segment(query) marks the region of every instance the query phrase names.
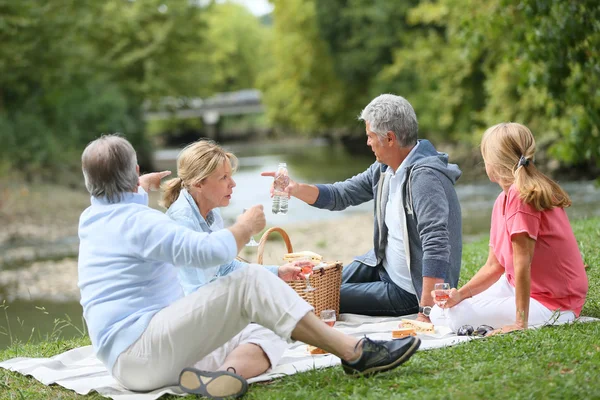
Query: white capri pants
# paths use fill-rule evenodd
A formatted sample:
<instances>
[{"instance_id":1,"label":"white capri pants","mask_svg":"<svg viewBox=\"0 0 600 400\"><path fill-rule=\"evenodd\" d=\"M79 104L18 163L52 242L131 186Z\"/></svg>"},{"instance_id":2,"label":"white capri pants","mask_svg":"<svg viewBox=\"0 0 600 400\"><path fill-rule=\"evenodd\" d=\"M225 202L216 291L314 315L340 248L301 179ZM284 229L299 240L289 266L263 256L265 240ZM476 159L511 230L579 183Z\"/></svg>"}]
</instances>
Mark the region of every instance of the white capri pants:
<instances>
[{"instance_id":1,"label":"white capri pants","mask_svg":"<svg viewBox=\"0 0 600 400\"><path fill-rule=\"evenodd\" d=\"M118 357L111 374L126 388L137 391L148 391L158 388L177 384L179 375L183 368L208 363L214 367L223 356L214 357L213 352L222 346L231 347L229 341L233 339L233 344L244 339L245 334L236 337L251 321L271 330L285 340L290 340L292 332L301 318L312 310L311 306L296 294L294 290L279 278L263 267L249 265L206 285L158 312L152 319L140 338ZM210 355L208 361L203 359Z\"/></svg>"},{"instance_id":2,"label":"white capri pants","mask_svg":"<svg viewBox=\"0 0 600 400\"><path fill-rule=\"evenodd\" d=\"M278 363L287 347L288 343L272 331L257 324L251 323L238 334L222 346L215 350L198 362L194 364L195 368L205 371L216 371L224 364L225 360L234 349L243 344L253 344L260 347L266 355L270 363L270 368L275 367Z\"/></svg>"},{"instance_id":3,"label":"white capri pants","mask_svg":"<svg viewBox=\"0 0 600 400\"><path fill-rule=\"evenodd\" d=\"M455 333L462 325L471 325L475 329L481 325L488 325L497 329L507 325L516 324L516 298L515 289L508 281L505 275L502 275L499 280L483 292L465 300L453 307L445 310L446 318L444 318L440 307L434 306L431 311L430 318L434 325L449 326ZM530 298L528 325L532 328L546 324L558 324L572 321L576 318L573 311L552 311L533 298Z\"/></svg>"}]
</instances>

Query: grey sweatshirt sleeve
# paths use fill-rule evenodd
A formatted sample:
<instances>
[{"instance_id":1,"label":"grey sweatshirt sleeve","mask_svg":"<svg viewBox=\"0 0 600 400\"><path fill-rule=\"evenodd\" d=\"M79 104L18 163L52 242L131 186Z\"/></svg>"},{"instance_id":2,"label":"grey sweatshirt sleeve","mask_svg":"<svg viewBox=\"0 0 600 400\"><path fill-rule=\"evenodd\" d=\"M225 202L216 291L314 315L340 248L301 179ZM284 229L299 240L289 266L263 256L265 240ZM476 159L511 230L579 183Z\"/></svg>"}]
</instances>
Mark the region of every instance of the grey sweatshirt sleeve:
<instances>
[{"instance_id":1,"label":"grey sweatshirt sleeve","mask_svg":"<svg viewBox=\"0 0 600 400\"><path fill-rule=\"evenodd\" d=\"M317 208L332 210L332 211L343 210L350 206L358 205L373 199L373 176L379 167L379 163L374 163L365 171L357 175L342 182L338 182L331 184L320 184L316 185L319 190L317 201L311 205Z\"/></svg>"},{"instance_id":2,"label":"grey sweatshirt sleeve","mask_svg":"<svg viewBox=\"0 0 600 400\"><path fill-rule=\"evenodd\" d=\"M413 173L411 186L413 205L417 223L417 227L421 240L423 253L422 266L422 273L424 277L445 278L450 267L450 246L448 224L449 207L442 183L436 173L427 168L423 168Z\"/></svg>"}]
</instances>

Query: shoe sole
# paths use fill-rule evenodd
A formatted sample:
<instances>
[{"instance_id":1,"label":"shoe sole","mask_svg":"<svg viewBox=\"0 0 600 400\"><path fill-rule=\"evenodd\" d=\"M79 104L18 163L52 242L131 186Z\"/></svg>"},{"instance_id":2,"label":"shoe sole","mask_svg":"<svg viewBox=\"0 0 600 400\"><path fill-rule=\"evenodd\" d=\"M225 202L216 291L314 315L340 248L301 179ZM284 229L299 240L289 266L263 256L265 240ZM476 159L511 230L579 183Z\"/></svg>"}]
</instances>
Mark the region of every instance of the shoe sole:
<instances>
[{"instance_id":1,"label":"shoe sole","mask_svg":"<svg viewBox=\"0 0 600 400\"><path fill-rule=\"evenodd\" d=\"M399 358L395 360L391 363L386 365L369 368L364 371L358 371L347 366L343 364L343 368L346 373L353 377L368 377L373 375L379 373L391 370L407 361L418 349L422 341L416 337L410 348Z\"/></svg>"},{"instance_id":2,"label":"shoe sole","mask_svg":"<svg viewBox=\"0 0 600 400\"><path fill-rule=\"evenodd\" d=\"M199 394L205 397L214 399L235 398L240 397L246 393L248 388L248 384L244 378L236 374L226 371L217 371L213 372L207 371L203 371L193 368L186 368L182 370L179 379L179 386L184 392L192 394Z\"/></svg>"}]
</instances>

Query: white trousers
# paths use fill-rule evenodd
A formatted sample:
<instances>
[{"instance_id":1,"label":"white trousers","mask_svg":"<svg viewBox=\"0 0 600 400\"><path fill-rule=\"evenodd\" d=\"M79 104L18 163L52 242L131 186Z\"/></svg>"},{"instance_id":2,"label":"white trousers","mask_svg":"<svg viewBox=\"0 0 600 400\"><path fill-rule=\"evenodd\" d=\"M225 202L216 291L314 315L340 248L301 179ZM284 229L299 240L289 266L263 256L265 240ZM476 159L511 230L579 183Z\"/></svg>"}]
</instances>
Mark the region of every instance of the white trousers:
<instances>
[{"instance_id":1,"label":"white trousers","mask_svg":"<svg viewBox=\"0 0 600 400\"><path fill-rule=\"evenodd\" d=\"M299 320L312 310L311 306L297 295L292 288L265 268L251 265L240 269L200 288L195 292L181 299L160 311L152 318L148 326L140 338L118 357L111 374L126 388L137 391L147 391L166 386L177 384L179 375L183 368L193 366L238 335L252 321L273 331L282 338L288 341Z\"/></svg>"},{"instance_id":2,"label":"white trousers","mask_svg":"<svg viewBox=\"0 0 600 400\"><path fill-rule=\"evenodd\" d=\"M510 325L516 323L516 298L515 289L508 281L504 274L499 280L482 293L465 300L453 307L445 310L446 317L444 318L441 307L433 306L430 317L433 325L449 326L455 333L462 325L471 325L475 329L479 326L485 324L497 329L505 325ZM537 300L530 298L528 325L532 327L548 324L554 324L572 321L576 318L573 311L554 312L541 304Z\"/></svg>"}]
</instances>

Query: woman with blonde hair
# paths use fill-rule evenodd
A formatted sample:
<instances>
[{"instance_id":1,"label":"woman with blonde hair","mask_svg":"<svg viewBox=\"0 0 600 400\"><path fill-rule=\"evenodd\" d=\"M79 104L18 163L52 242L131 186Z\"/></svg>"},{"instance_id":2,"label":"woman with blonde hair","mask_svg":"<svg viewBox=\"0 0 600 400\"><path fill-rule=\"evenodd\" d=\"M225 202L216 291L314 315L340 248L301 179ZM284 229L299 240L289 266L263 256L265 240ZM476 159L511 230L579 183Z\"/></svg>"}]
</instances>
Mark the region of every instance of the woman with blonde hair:
<instances>
[{"instance_id":1,"label":"woman with blonde hair","mask_svg":"<svg viewBox=\"0 0 600 400\"><path fill-rule=\"evenodd\" d=\"M432 309L432 322L450 326L456 332L461 326L469 325L469 331L473 326L484 325L496 328L495 332L508 332L548 323L572 321L579 316L585 301L588 288L588 282L583 261L565 210L571 203L568 195L559 185L538 170L534 162L536 147L533 135L526 126L516 123L502 123L488 128L482 137L481 150L489 180L501 186L502 191L495 202L492 213L488 259L483 267L460 290L452 289L449 300L443 307L447 308L445 321L441 309L437 306Z\"/></svg>"},{"instance_id":2,"label":"woman with blonde hair","mask_svg":"<svg viewBox=\"0 0 600 400\"><path fill-rule=\"evenodd\" d=\"M213 141L201 140L189 145L180 152L177 162L177 177L166 182L163 186L163 196L162 205L167 208L167 215L176 222L195 231L210 233L225 228L218 207L228 207L236 184L232 176L237 167L238 159L231 153L227 152ZM286 348L286 343L272 331L256 324L251 324L238 335L195 365L199 370L230 370L247 379L258 375L275 366ZM188 267L179 267L178 277L186 295L194 293L198 288L248 265L249 264L235 260L229 264L206 266L202 268ZM266 268L284 280L301 279L300 274L301 269L293 264L286 264L282 266L266 266Z\"/></svg>"}]
</instances>

